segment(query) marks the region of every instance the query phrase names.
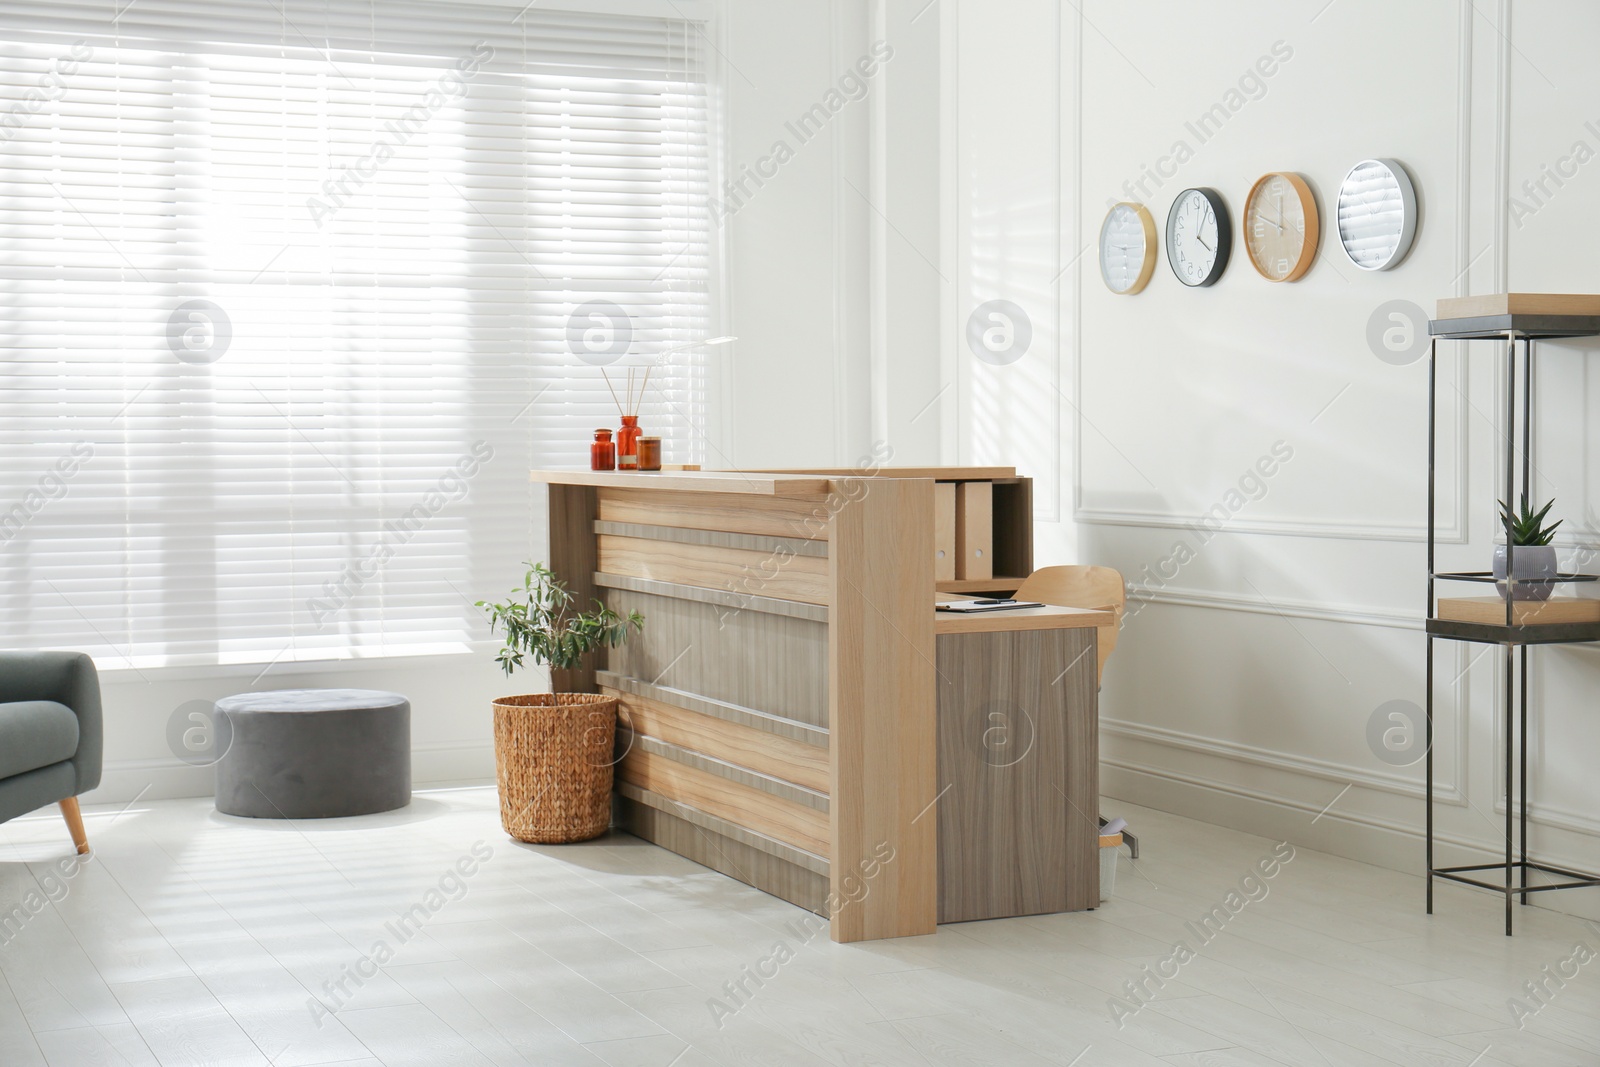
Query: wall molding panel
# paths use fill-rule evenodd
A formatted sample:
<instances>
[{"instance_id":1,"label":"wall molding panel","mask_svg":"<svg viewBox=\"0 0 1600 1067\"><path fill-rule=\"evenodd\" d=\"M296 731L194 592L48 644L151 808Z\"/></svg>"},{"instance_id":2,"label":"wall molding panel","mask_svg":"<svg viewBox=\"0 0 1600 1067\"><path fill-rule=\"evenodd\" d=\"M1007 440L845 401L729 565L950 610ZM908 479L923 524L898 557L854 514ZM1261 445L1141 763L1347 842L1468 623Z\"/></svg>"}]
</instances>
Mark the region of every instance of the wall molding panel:
<instances>
[{"instance_id":1,"label":"wall molding panel","mask_svg":"<svg viewBox=\"0 0 1600 1067\"><path fill-rule=\"evenodd\" d=\"M1453 388L1455 433L1449 438L1452 448L1444 454L1452 466L1450 481L1454 490L1454 507L1437 521L1436 543L1454 545L1467 544L1469 402L1467 387L1467 342L1454 342L1441 361L1450 362L1453 381L1441 383L1441 389ZM1427 523L1392 523L1380 521L1345 521L1309 518L1231 519L1216 527L1214 532L1425 543ZM1204 513L1169 510L1096 507L1084 503L1083 433L1084 411L1073 405L1073 521L1084 524L1166 529L1191 529L1215 520ZM1470 2L1462 7L1457 28L1457 63L1462 75L1457 82L1455 176L1459 197L1470 187L1472 145L1471 124L1472 11ZM1471 250L1466 211L1459 211L1455 237L1456 295L1470 292L1468 277L1477 257ZM1088 353L1081 341L1081 315L1074 314L1073 396L1083 403L1082 373ZM1242 246L1236 249L1228 271L1249 270ZM1082 220L1085 207L1081 180L1075 182L1075 213ZM1324 217L1323 256L1336 252L1328 243L1337 240ZM1076 99L1082 102L1084 64L1076 63ZM1077 151L1081 159L1083 120L1081 106L1076 116ZM1322 189L1320 199L1326 216L1334 190ZM1505 180L1496 183L1496 196L1505 203ZM1077 284L1081 288L1083 277L1093 272L1078 271ZM1158 221L1158 242L1164 229L1164 218ZM1166 266L1163 246L1158 271ZM1084 225L1081 232L1090 233L1094 228ZM1505 218L1499 226L1504 239ZM1077 12L1080 23L1084 16L1081 7Z\"/></svg>"},{"instance_id":2,"label":"wall molding panel","mask_svg":"<svg viewBox=\"0 0 1600 1067\"><path fill-rule=\"evenodd\" d=\"M1130 585L1128 599L1136 602L1304 619L1367 626L1378 626L1422 632L1423 627L1420 614L1379 607L1337 606L1300 599L1276 598L1269 602L1260 597L1213 591L1162 588L1158 590Z\"/></svg>"},{"instance_id":3,"label":"wall molding panel","mask_svg":"<svg viewBox=\"0 0 1600 1067\"><path fill-rule=\"evenodd\" d=\"M1244 534L1426 543L1426 525L1389 525L1378 523L1341 523L1329 520L1229 520L1207 530L1214 534ZM1191 530L1213 520L1202 514L1184 514L1155 511L1136 511L1077 507L1072 514L1079 523L1147 528ZM1436 540L1440 544L1465 544L1464 498L1448 528L1439 527ZM1466 455L1464 440L1458 447L1458 455Z\"/></svg>"},{"instance_id":4,"label":"wall molding panel","mask_svg":"<svg viewBox=\"0 0 1600 1067\"><path fill-rule=\"evenodd\" d=\"M1334 782L1351 784L1367 789L1415 799L1421 799L1425 791L1421 783L1402 775L1377 772L1359 767L1236 742L1216 739L1193 733L1101 717L1101 735L1121 737L1180 751L1228 760ZM1435 781L1436 802L1462 807L1467 805L1465 796L1456 785ZM1461 769L1459 742L1456 747L1458 755L1452 778L1459 781ZM1125 767L1155 769L1149 765L1124 761Z\"/></svg>"},{"instance_id":5,"label":"wall molding panel","mask_svg":"<svg viewBox=\"0 0 1600 1067\"><path fill-rule=\"evenodd\" d=\"M1155 610L1161 642L1186 641L1177 658L1205 656L1231 684L1199 693L1163 676L1155 641L1126 640L1108 670L1138 675L1138 686L1108 688L1102 723L1106 793L1264 834L1299 825L1308 844L1420 874L1421 769L1393 769L1348 758L1381 693L1422 703L1423 493L1409 488L1425 461L1407 403L1420 423L1426 365L1376 371L1360 328L1385 300L1407 299L1431 314L1435 297L1504 291L1600 291L1600 268L1557 247L1565 234L1600 221L1600 178L1567 179L1531 223L1510 208L1528 178L1585 132L1578 86L1592 99L1600 84L1573 35L1600 31L1600 9L1571 0L1516 11L1509 0L1433 0L1397 8L1377 0L1293 3L1244 0L1264 38L1292 41L1294 60L1167 181L1141 196L1161 225L1171 194L1194 185L1220 188L1239 224L1244 170L1300 169L1311 176L1322 213L1323 243L1317 267L1296 287L1264 285L1237 242L1227 273L1213 290L1184 291L1171 277L1163 245L1150 290L1126 303L1101 292L1095 243L1105 200L1161 150L1263 43L1213 31L1196 15L1150 27L1108 0L1086 0L1060 13L1056 101L1023 102L1039 139L1057 138L1059 315L1064 516L1058 529L1039 514L1041 544L1082 547L1059 561L1122 566L1133 610ZM1438 345L1440 569L1487 567L1486 505L1504 457L1503 362L1481 342ZM1436 788L1438 842L1452 850L1495 856L1504 804L1499 758L1497 660L1478 645L1436 644L1436 703L1443 744ZM1364 275L1344 260L1332 217L1341 160L1393 155L1412 168L1422 202L1418 247L1395 271ZM1173 480L1206 464L1174 453L1202 442L1209 455L1243 455L1257 429L1290 423L1347 359L1353 363L1339 414L1284 438L1314 458L1298 482L1272 483L1270 504L1204 513L1205 484ZM1600 830L1570 756L1600 743L1600 726L1551 712L1562 733L1537 752L1529 813L1538 853L1552 862L1591 866ZM1014 25L985 25L977 0L954 0L943 20L960 72L955 110L992 74ZM1387 65L1336 114L1318 112L1318 86L1341 82L1340 58L1381 18L1390 18L1388 49L1421 59ZM989 263L972 223L988 206L966 191L945 201L957 294ZM1593 683L1600 659L1538 656L1540 707L1568 706ZM1161 586L1137 571L1172 544L1160 532L1204 529L1231 538L1206 539L1205 560ZM959 161L1006 152L1016 121L999 134L951 120L944 129L959 142L944 173L965 183ZM1538 404L1564 397L1570 409L1592 410L1594 394L1556 372L1588 366L1564 355L1550 361ZM1600 544L1593 516L1572 514L1561 532L1564 555ZM1362 496L1343 472L1321 492L1312 481L1349 456L1382 495ZM1314 639L1350 689L1322 667L1287 664L1285 652ZM1162 491L1125 468L1146 460L1178 488ZM1257 716L1298 713L1293 730L1252 731ZM977 397L964 387L957 398L964 451ZM1114 124L1099 97L1109 79L1122 81ZM1325 817L1310 797L1355 786ZM1407 99L1404 113L1367 105L1368 99ZM1250 421L1239 429L1204 424L1236 413ZM1581 442L1551 436L1544 459ZM966 309L945 319L956 343ZM1563 504L1578 495L1551 472ZM1310 107L1316 133L1291 116ZM1053 428L1039 419L1035 437L1044 446ZM1301 620L1341 626L1335 631L1293 626ZM1207 362L1190 370L1186 342ZM1183 329L1165 317L1190 314L1196 321ZM1542 906L1572 906L1546 894Z\"/></svg>"}]
</instances>

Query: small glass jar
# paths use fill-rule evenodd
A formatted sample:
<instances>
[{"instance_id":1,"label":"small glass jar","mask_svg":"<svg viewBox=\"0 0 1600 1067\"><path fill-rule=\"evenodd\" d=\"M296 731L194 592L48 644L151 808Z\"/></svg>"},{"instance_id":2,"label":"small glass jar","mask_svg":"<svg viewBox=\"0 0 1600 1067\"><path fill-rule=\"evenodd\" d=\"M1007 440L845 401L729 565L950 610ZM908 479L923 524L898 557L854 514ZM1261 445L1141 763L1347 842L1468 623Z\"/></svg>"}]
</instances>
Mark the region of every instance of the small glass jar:
<instances>
[{"instance_id":1,"label":"small glass jar","mask_svg":"<svg viewBox=\"0 0 1600 1067\"><path fill-rule=\"evenodd\" d=\"M622 427L616 435L616 447L617 469L626 471L638 469L637 447L641 432L638 425L638 418L635 414L621 416Z\"/></svg>"},{"instance_id":2,"label":"small glass jar","mask_svg":"<svg viewBox=\"0 0 1600 1067\"><path fill-rule=\"evenodd\" d=\"M640 437L638 441L638 469L642 471L660 471L662 466L662 445L660 437Z\"/></svg>"},{"instance_id":3,"label":"small glass jar","mask_svg":"<svg viewBox=\"0 0 1600 1067\"><path fill-rule=\"evenodd\" d=\"M594 430L594 437L591 447L591 469L595 471L610 471L616 468L616 448L612 438L612 430L603 428Z\"/></svg>"}]
</instances>

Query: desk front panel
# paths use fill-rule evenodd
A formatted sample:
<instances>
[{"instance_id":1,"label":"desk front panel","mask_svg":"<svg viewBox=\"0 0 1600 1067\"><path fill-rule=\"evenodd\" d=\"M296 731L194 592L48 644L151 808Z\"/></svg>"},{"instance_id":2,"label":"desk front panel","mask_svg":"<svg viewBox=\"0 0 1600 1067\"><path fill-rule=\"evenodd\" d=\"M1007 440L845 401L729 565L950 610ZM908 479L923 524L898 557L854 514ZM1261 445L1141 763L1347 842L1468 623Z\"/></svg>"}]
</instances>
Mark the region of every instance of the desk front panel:
<instances>
[{"instance_id":1,"label":"desk front panel","mask_svg":"<svg viewBox=\"0 0 1600 1067\"><path fill-rule=\"evenodd\" d=\"M829 885L828 541L807 535L815 525L814 502L603 487L597 491L593 585L602 601L621 614L636 609L647 619L644 631L607 655L596 684L620 701L618 816L624 829L813 911L824 912Z\"/></svg>"},{"instance_id":2,"label":"desk front panel","mask_svg":"<svg viewBox=\"0 0 1600 1067\"><path fill-rule=\"evenodd\" d=\"M939 922L954 922L1094 908L1098 905L1098 778L1095 628L942 633L938 638L938 776L943 794L938 807Z\"/></svg>"}]
</instances>

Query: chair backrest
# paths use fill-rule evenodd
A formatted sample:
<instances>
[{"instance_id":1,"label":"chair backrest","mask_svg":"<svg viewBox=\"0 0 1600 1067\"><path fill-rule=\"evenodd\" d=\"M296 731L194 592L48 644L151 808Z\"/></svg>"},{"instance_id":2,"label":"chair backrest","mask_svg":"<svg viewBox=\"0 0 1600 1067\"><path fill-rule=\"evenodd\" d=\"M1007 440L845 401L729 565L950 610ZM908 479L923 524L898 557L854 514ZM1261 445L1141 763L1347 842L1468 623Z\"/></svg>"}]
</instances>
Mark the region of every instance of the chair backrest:
<instances>
[{"instance_id":1,"label":"chair backrest","mask_svg":"<svg viewBox=\"0 0 1600 1067\"><path fill-rule=\"evenodd\" d=\"M1036 570L1023 582L1014 595L1018 599L1068 607L1112 610L1116 618L1114 623L1099 627L1097 633L1098 658L1097 679L1103 678L1104 665L1116 643L1119 626L1124 613L1126 598L1125 584L1121 573L1113 568L1098 566L1068 565L1047 567Z\"/></svg>"}]
</instances>

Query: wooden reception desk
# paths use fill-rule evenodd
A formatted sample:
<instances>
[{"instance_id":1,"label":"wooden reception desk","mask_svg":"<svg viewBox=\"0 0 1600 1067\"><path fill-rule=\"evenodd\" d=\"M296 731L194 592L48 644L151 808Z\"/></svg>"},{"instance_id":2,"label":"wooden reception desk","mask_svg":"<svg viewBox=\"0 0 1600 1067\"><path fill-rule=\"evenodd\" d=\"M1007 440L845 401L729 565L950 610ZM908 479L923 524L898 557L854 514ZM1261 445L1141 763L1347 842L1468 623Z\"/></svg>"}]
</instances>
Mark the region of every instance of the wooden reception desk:
<instances>
[{"instance_id":1,"label":"wooden reception desk","mask_svg":"<svg viewBox=\"0 0 1600 1067\"><path fill-rule=\"evenodd\" d=\"M834 941L931 934L937 922L1088 908L1098 904L1096 627L1113 621L1108 612L1055 608L963 615L935 612L936 589L936 485L987 480L1006 487L1022 483L1009 468L925 468L856 472L533 472L549 489L549 564L579 598L646 616L644 632L580 670L555 673L556 690L610 692L622 701L616 788L619 825L639 836L826 917Z\"/></svg>"}]
</instances>

